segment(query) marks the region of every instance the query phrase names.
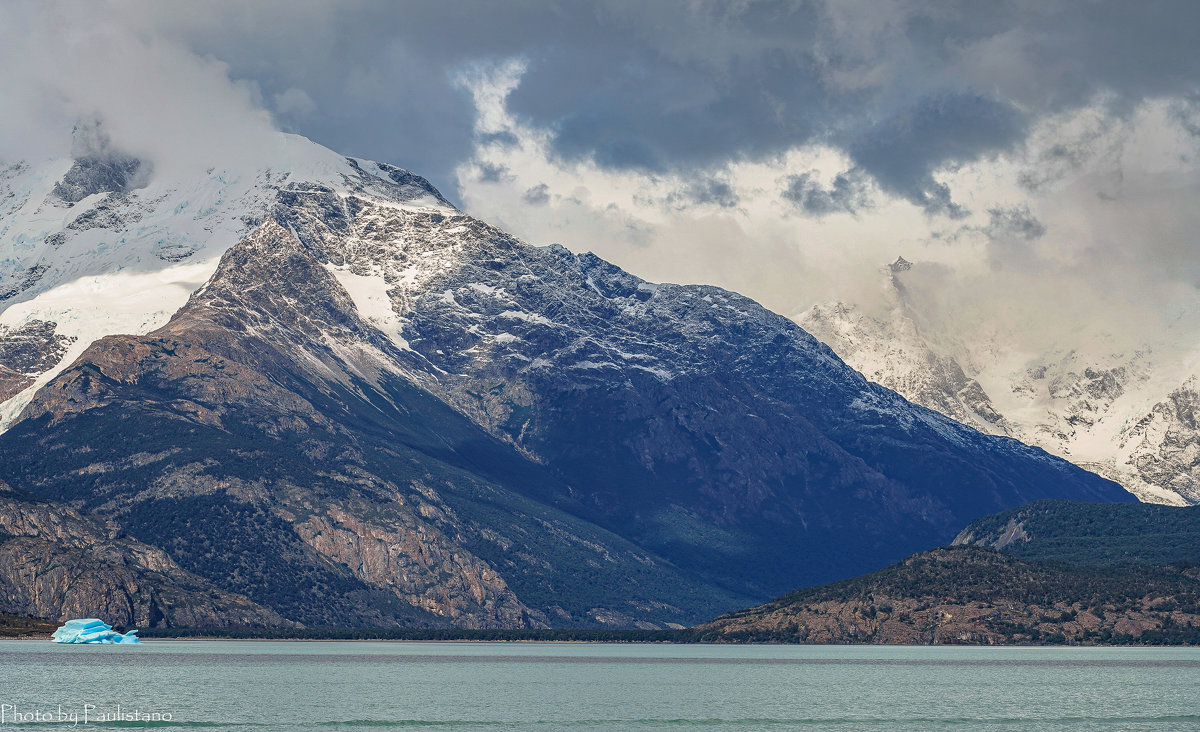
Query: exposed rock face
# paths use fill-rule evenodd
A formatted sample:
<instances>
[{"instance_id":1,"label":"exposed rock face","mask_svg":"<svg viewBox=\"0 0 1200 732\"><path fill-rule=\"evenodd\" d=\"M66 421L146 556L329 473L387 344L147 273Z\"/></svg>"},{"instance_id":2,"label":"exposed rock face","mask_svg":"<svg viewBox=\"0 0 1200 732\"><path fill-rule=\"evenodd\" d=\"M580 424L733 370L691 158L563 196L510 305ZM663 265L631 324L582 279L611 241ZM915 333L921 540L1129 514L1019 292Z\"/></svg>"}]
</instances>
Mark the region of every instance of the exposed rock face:
<instances>
[{"instance_id":1,"label":"exposed rock face","mask_svg":"<svg viewBox=\"0 0 1200 732\"><path fill-rule=\"evenodd\" d=\"M20 327L10 328L0 325L0 402L7 400L33 382L36 376L59 363L74 338L56 334L56 323L30 319Z\"/></svg>"},{"instance_id":2,"label":"exposed rock face","mask_svg":"<svg viewBox=\"0 0 1200 732\"><path fill-rule=\"evenodd\" d=\"M37 374L58 363L73 339L58 335L55 331L56 323L36 320L32 320L17 328L7 328L0 325L0 364L13 370L28 374Z\"/></svg>"},{"instance_id":3,"label":"exposed rock face","mask_svg":"<svg viewBox=\"0 0 1200 732\"><path fill-rule=\"evenodd\" d=\"M1192 377L1161 401L1154 405L1148 413L1121 433L1122 447L1128 446L1130 453L1128 462L1136 471L1137 476L1149 484L1174 491L1190 503L1200 504L1200 420L1200 379Z\"/></svg>"},{"instance_id":4,"label":"exposed rock face","mask_svg":"<svg viewBox=\"0 0 1200 732\"><path fill-rule=\"evenodd\" d=\"M375 586L387 587L416 606L439 617L472 624L523 627L543 625L548 621L544 613L533 611L518 600L500 575L482 560L466 551L456 550L454 542L432 526L422 526L413 521L399 527L387 528L362 522L356 515L333 505L326 516L313 516L295 526L300 537L322 555L350 568L356 577ZM448 510L426 502L417 511L427 514Z\"/></svg>"},{"instance_id":5,"label":"exposed rock face","mask_svg":"<svg viewBox=\"0 0 1200 732\"><path fill-rule=\"evenodd\" d=\"M108 192L125 192L136 179L142 166L141 160L127 157L97 158L88 157L77 160L61 181L55 185L54 194L68 204L74 204L93 194Z\"/></svg>"},{"instance_id":6,"label":"exposed rock face","mask_svg":"<svg viewBox=\"0 0 1200 732\"><path fill-rule=\"evenodd\" d=\"M7 400L21 391L29 385L33 383L33 378L3 365L0 365L0 402Z\"/></svg>"},{"instance_id":7,"label":"exposed rock face","mask_svg":"<svg viewBox=\"0 0 1200 732\"><path fill-rule=\"evenodd\" d=\"M281 616L242 597L222 590L179 567L164 551L125 536L117 524L83 515L71 509L49 502L23 499L0 482L0 603L8 612L60 621L75 617L103 617L118 625L147 627L276 626L289 624Z\"/></svg>"},{"instance_id":8,"label":"exposed rock face","mask_svg":"<svg viewBox=\"0 0 1200 732\"><path fill-rule=\"evenodd\" d=\"M61 180L56 183L53 190L54 195L69 205L77 203L87 197L99 193L121 193L135 187L144 180L147 172L142 161L114 149L101 121L97 118L87 118L75 125L72 150L73 164Z\"/></svg>"}]
</instances>

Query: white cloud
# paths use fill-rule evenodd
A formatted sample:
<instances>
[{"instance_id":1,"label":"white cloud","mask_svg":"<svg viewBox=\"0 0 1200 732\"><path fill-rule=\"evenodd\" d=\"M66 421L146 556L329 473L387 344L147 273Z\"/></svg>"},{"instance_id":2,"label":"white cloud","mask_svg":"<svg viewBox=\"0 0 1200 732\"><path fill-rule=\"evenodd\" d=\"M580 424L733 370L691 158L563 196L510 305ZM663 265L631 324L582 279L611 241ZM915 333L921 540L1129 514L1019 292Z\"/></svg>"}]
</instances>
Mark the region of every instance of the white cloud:
<instances>
[{"instance_id":1,"label":"white cloud","mask_svg":"<svg viewBox=\"0 0 1200 732\"><path fill-rule=\"evenodd\" d=\"M66 153L70 143L70 130L78 117L100 116L116 148L150 160L156 170L168 170L176 166L209 167L231 160L252 159L267 146L274 129L269 115L262 107L254 84L231 82L226 66L218 60L198 56L180 44L132 30L118 4L38 4L17 2L0 6L0 67L6 69L0 80L4 112L0 114L0 155L7 159L33 159Z\"/></svg>"},{"instance_id":2,"label":"white cloud","mask_svg":"<svg viewBox=\"0 0 1200 732\"><path fill-rule=\"evenodd\" d=\"M276 112L281 115L303 118L309 116L317 110L317 105L308 93L301 89L294 87L290 87L284 91L272 97L273 105Z\"/></svg>"}]
</instances>

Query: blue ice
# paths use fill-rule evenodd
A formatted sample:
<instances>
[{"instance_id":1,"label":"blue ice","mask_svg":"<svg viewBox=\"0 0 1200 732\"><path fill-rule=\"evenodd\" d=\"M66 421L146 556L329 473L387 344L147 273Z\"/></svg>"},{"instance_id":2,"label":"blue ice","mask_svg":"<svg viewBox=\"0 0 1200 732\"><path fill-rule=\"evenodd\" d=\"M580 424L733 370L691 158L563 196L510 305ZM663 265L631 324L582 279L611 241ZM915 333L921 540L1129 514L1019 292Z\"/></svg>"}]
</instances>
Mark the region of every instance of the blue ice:
<instances>
[{"instance_id":1,"label":"blue ice","mask_svg":"<svg viewBox=\"0 0 1200 732\"><path fill-rule=\"evenodd\" d=\"M97 643L102 644L139 643L136 629L123 634L113 631L111 626L96 618L74 619L68 621L52 634L53 642L77 644Z\"/></svg>"}]
</instances>

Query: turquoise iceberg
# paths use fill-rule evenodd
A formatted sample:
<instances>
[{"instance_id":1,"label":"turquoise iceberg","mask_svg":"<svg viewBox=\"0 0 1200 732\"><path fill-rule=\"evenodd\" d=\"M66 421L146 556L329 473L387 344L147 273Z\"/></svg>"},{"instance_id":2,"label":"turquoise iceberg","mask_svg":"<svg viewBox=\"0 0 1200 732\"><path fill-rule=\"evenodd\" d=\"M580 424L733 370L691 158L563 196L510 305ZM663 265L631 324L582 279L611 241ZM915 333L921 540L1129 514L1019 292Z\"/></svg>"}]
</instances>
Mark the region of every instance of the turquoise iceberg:
<instances>
[{"instance_id":1,"label":"turquoise iceberg","mask_svg":"<svg viewBox=\"0 0 1200 732\"><path fill-rule=\"evenodd\" d=\"M88 619L73 619L68 621L51 635L55 643L84 644L93 643L106 644L118 644L139 643L136 629L124 634L114 631L111 626L98 619L90 618Z\"/></svg>"}]
</instances>

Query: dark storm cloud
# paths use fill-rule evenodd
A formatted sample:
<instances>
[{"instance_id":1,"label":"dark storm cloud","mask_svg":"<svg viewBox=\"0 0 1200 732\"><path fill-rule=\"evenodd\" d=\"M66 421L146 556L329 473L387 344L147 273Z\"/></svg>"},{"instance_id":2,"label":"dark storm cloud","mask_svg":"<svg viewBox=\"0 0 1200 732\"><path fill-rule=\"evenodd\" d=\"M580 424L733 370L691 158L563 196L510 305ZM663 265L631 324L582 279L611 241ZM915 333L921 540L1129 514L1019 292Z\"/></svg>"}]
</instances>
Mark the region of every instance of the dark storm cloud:
<instances>
[{"instance_id":1,"label":"dark storm cloud","mask_svg":"<svg viewBox=\"0 0 1200 732\"><path fill-rule=\"evenodd\" d=\"M549 46L529 55L529 71L509 100L513 111L555 131L555 150L567 159L592 158L604 166L658 171L719 164L732 158L771 155L812 137L822 129L823 96L820 65L810 52L820 23L816 7L808 4L751 4L743 13L702 9L691 13L667 3L656 3L639 14L628 10L604 16L605 24L597 28L597 37L573 46Z\"/></svg>"},{"instance_id":2,"label":"dark storm cloud","mask_svg":"<svg viewBox=\"0 0 1200 732\"><path fill-rule=\"evenodd\" d=\"M523 200L532 205L538 206L545 205L550 202L549 188L547 184L542 183L535 186L528 188L523 195Z\"/></svg>"},{"instance_id":3,"label":"dark storm cloud","mask_svg":"<svg viewBox=\"0 0 1200 732\"><path fill-rule=\"evenodd\" d=\"M1025 116L1009 104L970 93L958 93L921 98L908 108L879 124L848 146L852 158L884 188L931 212L960 217L966 212L952 201L947 187L933 179L932 173L943 165L971 161L983 155L1004 150L1023 139L1026 125Z\"/></svg>"},{"instance_id":4,"label":"dark storm cloud","mask_svg":"<svg viewBox=\"0 0 1200 732\"><path fill-rule=\"evenodd\" d=\"M818 217L838 212L853 213L872 205L865 175L858 168L838 174L834 179L831 187L825 189L819 182L815 171L789 176L782 197L793 204L806 214Z\"/></svg>"},{"instance_id":5,"label":"dark storm cloud","mask_svg":"<svg viewBox=\"0 0 1200 732\"><path fill-rule=\"evenodd\" d=\"M225 62L234 78L256 84L264 100L281 100L274 110L281 123L338 150L408 166L447 186L457 165L472 155L474 111L469 94L452 79L465 65L521 57L527 70L508 104L520 119L551 132L553 150L565 160L589 159L609 168L655 171L700 169L734 160L770 156L812 141L840 147L885 190L936 213L962 215L952 192L931 177L937 169L964 164L1020 144L1028 127L1044 115L1103 99L1119 115L1147 97L1195 93L1200 73L1194 30L1200 23L1200 2L943 2L812 2L781 0L731 3L525 0L511 3L359 1L342 3L282 2L130 5L138 21Z\"/></svg>"},{"instance_id":6,"label":"dark storm cloud","mask_svg":"<svg viewBox=\"0 0 1200 732\"><path fill-rule=\"evenodd\" d=\"M514 177L506 166L490 163L483 163L479 166L480 170L478 180L482 182L490 182L495 183L514 180Z\"/></svg>"},{"instance_id":7,"label":"dark storm cloud","mask_svg":"<svg viewBox=\"0 0 1200 732\"><path fill-rule=\"evenodd\" d=\"M723 208L733 208L737 206L740 200L733 188L728 182L717 178L708 177L689 182L683 189L668 196L668 204L678 208L689 208L695 205L713 205Z\"/></svg>"},{"instance_id":8,"label":"dark storm cloud","mask_svg":"<svg viewBox=\"0 0 1200 732\"><path fill-rule=\"evenodd\" d=\"M985 230L991 237L1004 236L1015 237L1028 241L1037 240L1046 234L1046 228L1030 211L1028 205L1022 205L1006 208L996 207L988 210L990 221Z\"/></svg>"}]
</instances>

